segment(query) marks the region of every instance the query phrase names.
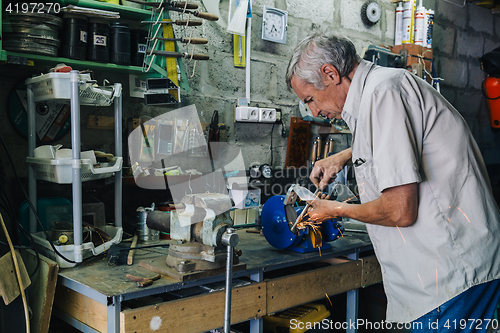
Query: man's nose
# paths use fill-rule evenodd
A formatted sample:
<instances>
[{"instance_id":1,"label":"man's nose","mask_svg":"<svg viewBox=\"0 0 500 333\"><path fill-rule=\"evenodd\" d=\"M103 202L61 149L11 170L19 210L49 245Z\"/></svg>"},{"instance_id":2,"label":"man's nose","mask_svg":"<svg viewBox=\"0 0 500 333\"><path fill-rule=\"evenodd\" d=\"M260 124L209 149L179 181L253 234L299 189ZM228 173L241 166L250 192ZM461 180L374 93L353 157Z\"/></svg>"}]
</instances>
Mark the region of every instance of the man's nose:
<instances>
[{"instance_id":1,"label":"man's nose","mask_svg":"<svg viewBox=\"0 0 500 333\"><path fill-rule=\"evenodd\" d=\"M314 117L318 117L318 116L320 112L319 108L313 103L309 103L309 105L308 105Z\"/></svg>"}]
</instances>

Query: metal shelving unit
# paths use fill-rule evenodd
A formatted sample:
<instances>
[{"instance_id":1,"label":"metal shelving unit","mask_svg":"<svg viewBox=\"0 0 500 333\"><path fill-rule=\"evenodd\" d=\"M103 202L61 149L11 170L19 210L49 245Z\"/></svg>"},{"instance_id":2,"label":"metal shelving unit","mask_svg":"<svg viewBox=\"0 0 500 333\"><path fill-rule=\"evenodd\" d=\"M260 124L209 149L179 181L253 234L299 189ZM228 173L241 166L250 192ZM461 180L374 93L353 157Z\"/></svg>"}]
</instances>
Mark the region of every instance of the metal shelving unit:
<instances>
[{"instance_id":1,"label":"metal shelving unit","mask_svg":"<svg viewBox=\"0 0 500 333\"><path fill-rule=\"evenodd\" d=\"M80 81L80 75L79 71L74 70L69 73L69 78L62 79L61 86L69 86L69 98L71 109L71 134L72 162L71 166L72 178L72 191L74 246L74 261L78 263L82 261L82 232L82 169L81 150L80 145L81 141L80 130L80 85L84 83ZM29 157L34 157L34 150L36 147L36 130L35 117L36 113L35 98L35 83L33 82L36 78L26 80L27 88L28 116L28 141ZM122 98L121 91L122 87L120 83L116 83L113 88L116 93L113 103L115 122L115 155L119 160L122 156ZM122 223L122 173L121 168L114 174L115 198L115 226L119 229L121 241ZM37 198L37 181L34 163L29 163L28 175L29 179L29 198L36 208ZM36 232L37 228L36 218L33 212L30 212L30 233ZM54 91L51 86L47 91Z\"/></svg>"},{"instance_id":2,"label":"metal shelving unit","mask_svg":"<svg viewBox=\"0 0 500 333\"><path fill-rule=\"evenodd\" d=\"M64 63L72 67L96 70L105 70L108 72L116 72L136 74L142 73L142 67L136 66L125 66L108 63L100 63L89 61L78 60L60 57L54 57L36 54L15 52L4 50L2 45L2 41L0 38L0 62L32 66L47 65L53 66L60 63ZM112 11L119 12L122 19L135 20L139 21L150 17L152 11L148 10L113 4L105 2L92 0L53 0L62 6L73 5L89 8ZM3 20L3 15L7 14L3 10L0 14L0 22ZM3 8L3 1L0 0L0 8ZM2 34L2 27L0 23L0 35Z\"/></svg>"}]
</instances>

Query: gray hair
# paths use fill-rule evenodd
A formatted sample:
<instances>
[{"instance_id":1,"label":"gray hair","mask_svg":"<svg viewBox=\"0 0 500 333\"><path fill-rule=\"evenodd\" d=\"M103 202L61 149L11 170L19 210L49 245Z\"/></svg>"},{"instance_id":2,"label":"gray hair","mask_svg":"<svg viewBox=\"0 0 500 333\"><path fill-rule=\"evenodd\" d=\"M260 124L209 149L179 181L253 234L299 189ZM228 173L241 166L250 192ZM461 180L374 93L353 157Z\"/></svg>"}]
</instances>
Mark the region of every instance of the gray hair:
<instances>
[{"instance_id":1,"label":"gray hair","mask_svg":"<svg viewBox=\"0 0 500 333\"><path fill-rule=\"evenodd\" d=\"M286 82L289 90L291 90L291 80L294 75L312 85L317 89L322 91L325 87L322 80L320 69L324 64L330 64L334 66L339 73L340 77L347 77L353 69L361 60L357 54L354 44L347 38L325 33L316 33L307 37L296 46L289 63L286 75Z\"/></svg>"}]
</instances>

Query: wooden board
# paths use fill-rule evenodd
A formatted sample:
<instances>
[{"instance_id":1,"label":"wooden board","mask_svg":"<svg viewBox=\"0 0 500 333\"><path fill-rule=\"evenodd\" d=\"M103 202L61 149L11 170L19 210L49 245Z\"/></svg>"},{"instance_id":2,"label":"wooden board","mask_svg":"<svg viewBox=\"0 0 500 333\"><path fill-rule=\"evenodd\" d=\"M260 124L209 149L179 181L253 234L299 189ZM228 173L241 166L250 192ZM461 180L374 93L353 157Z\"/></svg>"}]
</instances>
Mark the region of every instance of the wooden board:
<instances>
[{"instance_id":1,"label":"wooden board","mask_svg":"<svg viewBox=\"0 0 500 333\"><path fill-rule=\"evenodd\" d=\"M307 166L307 162L309 157L309 149L311 128L311 124L305 123L300 122L301 118L297 117L292 117L291 120L290 125L285 164L285 168L291 167L295 167L297 168Z\"/></svg>"},{"instance_id":2,"label":"wooden board","mask_svg":"<svg viewBox=\"0 0 500 333\"><path fill-rule=\"evenodd\" d=\"M0 296L2 296L4 300L5 305L8 305L20 295L20 290L19 285L11 252L9 252L0 258ZM25 289L29 286L31 282L27 271L23 261L18 251L15 251L20 271L22 281L24 289Z\"/></svg>"},{"instance_id":3,"label":"wooden board","mask_svg":"<svg viewBox=\"0 0 500 333\"><path fill-rule=\"evenodd\" d=\"M30 320L30 324L31 332L36 333L47 333L49 328L51 313L57 281L57 276L59 268L57 263L41 255L40 256L40 263L37 273L33 276L31 285L27 288L27 290L29 305L32 311L32 316ZM37 258L35 253L31 250L26 250L21 253L25 264L30 272L34 272L37 264Z\"/></svg>"},{"instance_id":4,"label":"wooden board","mask_svg":"<svg viewBox=\"0 0 500 333\"><path fill-rule=\"evenodd\" d=\"M352 290L360 287L362 264L360 260L350 262L287 276L266 281L267 313L274 313L281 310L326 298L325 294L330 296Z\"/></svg>"},{"instance_id":5,"label":"wooden board","mask_svg":"<svg viewBox=\"0 0 500 333\"><path fill-rule=\"evenodd\" d=\"M223 291L191 297L136 309L129 309L121 311L121 333L167 332L204 332L224 325L224 309L225 295ZM263 316L266 309L266 292L265 281L233 289L231 307L231 324Z\"/></svg>"},{"instance_id":6,"label":"wooden board","mask_svg":"<svg viewBox=\"0 0 500 333\"><path fill-rule=\"evenodd\" d=\"M107 332L107 309L106 305L100 303L59 284L58 283L54 301L54 307L72 317L100 332Z\"/></svg>"},{"instance_id":7,"label":"wooden board","mask_svg":"<svg viewBox=\"0 0 500 333\"><path fill-rule=\"evenodd\" d=\"M210 276L224 274L226 270L225 266L218 269L181 273L170 267L166 265L166 257L160 257L152 259L144 260L139 262L139 266L141 267L162 275L168 276L182 282L189 281ZM246 264L239 264L233 265L233 272L242 270L246 269Z\"/></svg>"},{"instance_id":8,"label":"wooden board","mask_svg":"<svg viewBox=\"0 0 500 333\"><path fill-rule=\"evenodd\" d=\"M362 261L362 274L361 283L363 287L365 287L382 281L381 267L375 255L359 259Z\"/></svg>"}]
</instances>

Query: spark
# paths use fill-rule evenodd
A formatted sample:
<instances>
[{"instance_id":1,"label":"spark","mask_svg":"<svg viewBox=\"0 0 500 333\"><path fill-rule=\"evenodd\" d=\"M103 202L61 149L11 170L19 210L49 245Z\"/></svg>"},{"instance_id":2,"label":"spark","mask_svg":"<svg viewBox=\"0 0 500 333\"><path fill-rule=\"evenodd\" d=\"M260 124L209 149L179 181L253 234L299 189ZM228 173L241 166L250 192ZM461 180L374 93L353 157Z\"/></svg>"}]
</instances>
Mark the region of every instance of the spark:
<instances>
[{"instance_id":1,"label":"spark","mask_svg":"<svg viewBox=\"0 0 500 333\"><path fill-rule=\"evenodd\" d=\"M341 235L341 237L344 237L342 232L340 228L338 229Z\"/></svg>"},{"instance_id":2,"label":"spark","mask_svg":"<svg viewBox=\"0 0 500 333\"><path fill-rule=\"evenodd\" d=\"M470 223L470 221L466 214L458 207L456 208L465 216L469 223Z\"/></svg>"},{"instance_id":3,"label":"spark","mask_svg":"<svg viewBox=\"0 0 500 333\"><path fill-rule=\"evenodd\" d=\"M342 200L343 203L351 200L359 196L357 195L354 196L343 201Z\"/></svg>"},{"instance_id":4,"label":"spark","mask_svg":"<svg viewBox=\"0 0 500 333\"><path fill-rule=\"evenodd\" d=\"M328 300L331 306L333 307L333 305L328 295L326 294L328 293L325 293L326 297Z\"/></svg>"},{"instance_id":5,"label":"spark","mask_svg":"<svg viewBox=\"0 0 500 333\"><path fill-rule=\"evenodd\" d=\"M451 222L449 218L448 219L448 220L451 225Z\"/></svg>"},{"instance_id":6,"label":"spark","mask_svg":"<svg viewBox=\"0 0 500 333\"><path fill-rule=\"evenodd\" d=\"M424 290L425 292L425 287L424 286L421 278L419 274L417 273L418 276Z\"/></svg>"},{"instance_id":7,"label":"spark","mask_svg":"<svg viewBox=\"0 0 500 333\"><path fill-rule=\"evenodd\" d=\"M318 247L319 253L320 258L321 256L321 249L322 248Z\"/></svg>"},{"instance_id":8,"label":"spark","mask_svg":"<svg viewBox=\"0 0 500 333\"><path fill-rule=\"evenodd\" d=\"M403 235L402 234L402 233L398 226L396 226L401 235L403 239L404 243L406 243Z\"/></svg>"}]
</instances>

